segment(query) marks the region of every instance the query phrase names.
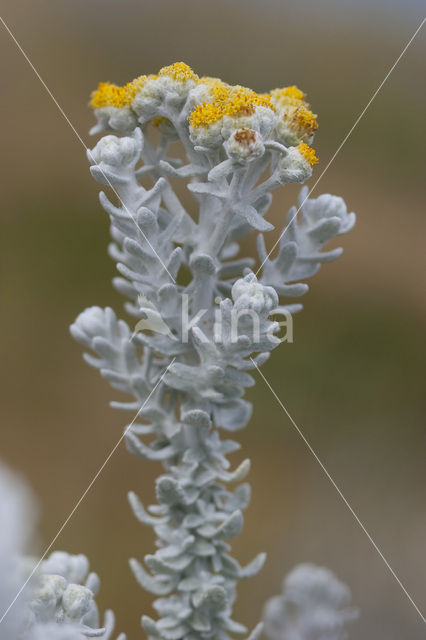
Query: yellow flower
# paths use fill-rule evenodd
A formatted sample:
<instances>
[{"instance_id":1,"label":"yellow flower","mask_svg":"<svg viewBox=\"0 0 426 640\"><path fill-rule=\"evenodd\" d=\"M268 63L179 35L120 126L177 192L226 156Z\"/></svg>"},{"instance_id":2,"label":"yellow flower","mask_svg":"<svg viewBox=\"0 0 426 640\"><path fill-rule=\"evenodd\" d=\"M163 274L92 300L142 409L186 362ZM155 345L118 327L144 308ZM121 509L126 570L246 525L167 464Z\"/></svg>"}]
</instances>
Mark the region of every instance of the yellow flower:
<instances>
[{"instance_id":1,"label":"yellow flower","mask_svg":"<svg viewBox=\"0 0 426 640\"><path fill-rule=\"evenodd\" d=\"M314 114L303 105L295 107L293 106L286 110L283 115L283 120L288 126L292 130L301 138L305 136L309 137L312 136L318 127L317 118L316 114Z\"/></svg>"},{"instance_id":2,"label":"yellow flower","mask_svg":"<svg viewBox=\"0 0 426 640\"><path fill-rule=\"evenodd\" d=\"M302 143L297 146L297 148L300 153L309 164L311 166L315 165L318 161L318 159L315 154L315 150L304 143Z\"/></svg>"},{"instance_id":3,"label":"yellow flower","mask_svg":"<svg viewBox=\"0 0 426 640\"><path fill-rule=\"evenodd\" d=\"M315 132L318 127L317 116L310 111L310 106L305 100L306 94L294 85L280 89L273 89L270 94L272 103L276 106L280 118L276 132L278 139L288 146L296 145L301 142L305 142L310 143Z\"/></svg>"},{"instance_id":4,"label":"yellow flower","mask_svg":"<svg viewBox=\"0 0 426 640\"><path fill-rule=\"evenodd\" d=\"M192 80L198 82L199 78L190 67L186 64L182 62L178 62L171 65L162 68L159 72L158 76L167 76L177 81L181 81Z\"/></svg>"},{"instance_id":5,"label":"yellow flower","mask_svg":"<svg viewBox=\"0 0 426 640\"><path fill-rule=\"evenodd\" d=\"M143 75L126 84L125 87L127 94L128 105L132 103L136 95L145 85L149 80L155 79L159 76L150 74L152 75Z\"/></svg>"},{"instance_id":6,"label":"yellow flower","mask_svg":"<svg viewBox=\"0 0 426 640\"><path fill-rule=\"evenodd\" d=\"M272 111L276 111L270 100L270 97L258 94L250 89L238 85L234 86L230 86L210 78L206 84L210 84L213 99L212 102L204 102L200 105L196 106L189 118L190 125L194 128L201 127L206 127L217 122L225 116L245 116L252 115L255 111L255 106L269 107Z\"/></svg>"},{"instance_id":7,"label":"yellow flower","mask_svg":"<svg viewBox=\"0 0 426 640\"><path fill-rule=\"evenodd\" d=\"M107 106L122 107L127 105L127 95L126 88L115 85L108 82L101 82L98 87L97 90L92 93L90 102L90 106L95 109Z\"/></svg>"},{"instance_id":8,"label":"yellow flower","mask_svg":"<svg viewBox=\"0 0 426 640\"><path fill-rule=\"evenodd\" d=\"M270 92L272 102L277 106L298 105L303 102L307 95L295 86L289 86L291 87L280 88L276 88Z\"/></svg>"},{"instance_id":9,"label":"yellow flower","mask_svg":"<svg viewBox=\"0 0 426 640\"><path fill-rule=\"evenodd\" d=\"M130 105L136 94L146 83L150 79L157 76L141 76L121 87L107 82L101 82L96 90L91 94L90 106L95 109L110 106L120 108Z\"/></svg>"},{"instance_id":10,"label":"yellow flower","mask_svg":"<svg viewBox=\"0 0 426 640\"><path fill-rule=\"evenodd\" d=\"M192 112L189 118L190 125L195 128L202 127L207 127L212 124L216 123L223 115L221 109L214 103L209 103L203 102L202 105L197 106Z\"/></svg>"}]
</instances>

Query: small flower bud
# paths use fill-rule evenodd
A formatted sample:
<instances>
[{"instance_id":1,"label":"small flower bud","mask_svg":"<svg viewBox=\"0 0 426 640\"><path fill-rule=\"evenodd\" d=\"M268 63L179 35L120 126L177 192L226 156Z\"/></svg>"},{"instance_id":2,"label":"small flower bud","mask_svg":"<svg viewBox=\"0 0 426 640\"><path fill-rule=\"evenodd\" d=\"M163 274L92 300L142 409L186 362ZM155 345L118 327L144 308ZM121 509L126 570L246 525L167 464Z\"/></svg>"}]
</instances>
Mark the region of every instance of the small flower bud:
<instances>
[{"instance_id":1,"label":"small flower bud","mask_svg":"<svg viewBox=\"0 0 426 640\"><path fill-rule=\"evenodd\" d=\"M139 141L133 137L126 136L121 138L113 135L108 135L103 137L89 154L89 159L94 163L99 164L103 163L110 166L130 165L136 163L140 156L141 146Z\"/></svg>"},{"instance_id":2,"label":"small flower bud","mask_svg":"<svg viewBox=\"0 0 426 640\"><path fill-rule=\"evenodd\" d=\"M224 144L225 150L229 158L233 159L242 163L256 159L264 154L265 149L261 135L253 129L242 128L233 132L229 137Z\"/></svg>"},{"instance_id":3,"label":"small flower bud","mask_svg":"<svg viewBox=\"0 0 426 640\"><path fill-rule=\"evenodd\" d=\"M317 161L314 150L302 143L296 147L289 148L288 153L280 159L276 171L276 176L280 183L302 183L312 175L312 167Z\"/></svg>"},{"instance_id":4,"label":"small flower bud","mask_svg":"<svg viewBox=\"0 0 426 640\"><path fill-rule=\"evenodd\" d=\"M276 292L272 287L261 284L253 273L249 274L235 282L232 288L232 297L234 301L234 308L239 310L252 309L258 313L266 312L268 315L278 304L278 297Z\"/></svg>"},{"instance_id":5,"label":"small flower bud","mask_svg":"<svg viewBox=\"0 0 426 640\"><path fill-rule=\"evenodd\" d=\"M62 606L67 617L72 620L80 621L90 608L93 600L93 594L89 589L83 586L74 584L69 584L62 596Z\"/></svg>"},{"instance_id":6,"label":"small flower bud","mask_svg":"<svg viewBox=\"0 0 426 640\"><path fill-rule=\"evenodd\" d=\"M73 324L71 325L70 330L73 337L87 346L90 346L91 341L94 336L102 336L105 331L105 319L104 310L97 306L92 306L80 313Z\"/></svg>"},{"instance_id":7,"label":"small flower bud","mask_svg":"<svg viewBox=\"0 0 426 640\"><path fill-rule=\"evenodd\" d=\"M35 594L35 597L31 604L31 608L37 620L44 621L52 618L56 609L60 602L67 585L66 581L62 576L54 575L42 576L40 584Z\"/></svg>"},{"instance_id":8,"label":"small flower bud","mask_svg":"<svg viewBox=\"0 0 426 640\"><path fill-rule=\"evenodd\" d=\"M310 205L306 209L308 216L310 213L312 218L318 220L324 218L338 217L343 221L348 216L347 207L343 199L340 197L329 194L323 194L314 200L310 201Z\"/></svg>"}]
</instances>

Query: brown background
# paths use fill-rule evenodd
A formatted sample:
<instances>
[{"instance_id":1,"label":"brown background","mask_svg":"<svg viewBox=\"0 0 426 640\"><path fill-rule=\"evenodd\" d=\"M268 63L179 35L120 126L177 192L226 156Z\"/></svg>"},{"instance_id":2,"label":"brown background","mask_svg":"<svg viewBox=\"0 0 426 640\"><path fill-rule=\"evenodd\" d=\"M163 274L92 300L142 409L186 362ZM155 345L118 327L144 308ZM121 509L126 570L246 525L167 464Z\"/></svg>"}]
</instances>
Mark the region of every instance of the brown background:
<instances>
[{"instance_id":1,"label":"brown background","mask_svg":"<svg viewBox=\"0 0 426 640\"><path fill-rule=\"evenodd\" d=\"M263 371L422 610L426 612L425 395L424 382L426 301L425 296L425 74L426 30L414 42L316 189L341 195L358 215L357 229L341 240L346 252L336 264L326 265L312 281L303 312L295 318L295 342L277 350ZM67 327L84 306L110 304L120 311L122 302L109 285L115 270L105 251L108 238L108 222L97 201L98 186L90 178L83 148L7 33L0 28L0 58L2 85L2 252L3 268L1 457L25 474L40 498L39 551L50 541L121 434L126 417L106 406L115 393L80 360L80 347L72 342ZM121 83L177 60L184 60L200 72L261 90L295 83L306 91L321 124L315 143L321 160L314 177L320 173L421 20L421 3L313 2L182 1L78 0L68 1L5 0L2 15L87 145L92 116L86 105L90 91L101 79ZM248 395L255 403L254 418L241 436L242 454L251 456L253 496L243 535L234 543L235 555L245 562L260 550L267 550L270 559L260 576L241 585L236 615L251 627L257 620L265 599L279 590L282 575L300 560L328 565L353 588L353 599L363 612L350 637L383 640L424 637L424 625L262 381ZM126 564L129 556L141 557L153 548L153 535L133 519L124 496L132 488L149 504L158 465L136 460L121 446L54 547L87 554L102 578L101 605L115 607L120 627L132 638L142 637L139 615L151 612L149 596L136 585ZM276 196L269 216L279 227L298 190L291 187Z\"/></svg>"}]
</instances>

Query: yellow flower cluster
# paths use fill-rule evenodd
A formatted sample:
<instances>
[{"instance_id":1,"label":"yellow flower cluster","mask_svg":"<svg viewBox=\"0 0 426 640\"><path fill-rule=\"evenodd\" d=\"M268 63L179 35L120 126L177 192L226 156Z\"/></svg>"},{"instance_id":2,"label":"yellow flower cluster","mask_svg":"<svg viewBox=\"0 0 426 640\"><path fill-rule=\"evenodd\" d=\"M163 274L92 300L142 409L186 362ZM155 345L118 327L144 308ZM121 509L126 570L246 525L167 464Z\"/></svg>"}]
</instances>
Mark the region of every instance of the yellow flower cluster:
<instances>
[{"instance_id":1,"label":"yellow flower cluster","mask_svg":"<svg viewBox=\"0 0 426 640\"><path fill-rule=\"evenodd\" d=\"M276 110L270 99L270 95L261 95L248 88L237 85L233 87L213 78L202 78L201 81L210 86L213 100L210 102L204 102L200 105L196 106L189 118L190 125L194 128L203 127L207 127L217 122L225 116L247 116L253 114L256 106L267 107L274 111Z\"/></svg>"},{"instance_id":2,"label":"yellow flower cluster","mask_svg":"<svg viewBox=\"0 0 426 640\"><path fill-rule=\"evenodd\" d=\"M297 148L300 153L304 158L310 165L311 166L315 165L318 161L318 159L315 154L315 150L307 145L306 143L302 143L297 146Z\"/></svg>"},{"instance_id":3,"label":"yellow flower cluster","mask_svg":"<svg viewBox=\"0 0 426 640\"><path fill-rule=\"evenodd\" d=\"M119 108L129 106L133 101L136 95L143 87L147 81L166 76L178 81L183 82L187 80L193 80L198 83L198 77L189 66L182 62L179 62L162 68L157 75L143 75L128 83L122 87L106 82L101 82L96 90L91 94L90 106L95 109L107 106L117 107Z\"/></svg>"},{"instance_id":4,"label":"yellow flower cluster","mask_svg":"<svg viewBox=\"0 0 426 640\"><path fill-rule=\"evenodd\" d=\"M101 82L96 91L93 92L91 96L90 105L93 109L109 106L120 108L130 105L136 94L146 83L150 79L156 78L158 76L149 75L151 76L141 76L121 87L107 82Z\"/></svg>"},{"instance_id":5,"label":"yellow flower cluster","mask_svg":"<svg viewBox=\"0 0 426 640\"><path fill-rule=\"evenodd\" d=\"M138 92L150 81L166 76L177 82L193 81L194 83L206 85L211 98L194 107L189 117L189 123L193 129L206 128L218 122L225 116L249 116L254 114L257 106L265 107L279 114L284 131L291 132L290 144L310 139L317 128L317 116L310 111L309 104L305 102L306 94L295 86L272 90L269 94L259 94L248 88L239 85L231 86L216 78L206 76L199 78L189 66L181 61L160 69L157 75L142 75L121 87L108 82L101 82L96 90L91 94L90 106L94 109L111 106L121 108L130 106ZM313 149L303 142L297 146L301 154L311 165L315 164L318 160ZM155 124L160 124L160 120L156 119Z\"/></svg>"}]
</instances>

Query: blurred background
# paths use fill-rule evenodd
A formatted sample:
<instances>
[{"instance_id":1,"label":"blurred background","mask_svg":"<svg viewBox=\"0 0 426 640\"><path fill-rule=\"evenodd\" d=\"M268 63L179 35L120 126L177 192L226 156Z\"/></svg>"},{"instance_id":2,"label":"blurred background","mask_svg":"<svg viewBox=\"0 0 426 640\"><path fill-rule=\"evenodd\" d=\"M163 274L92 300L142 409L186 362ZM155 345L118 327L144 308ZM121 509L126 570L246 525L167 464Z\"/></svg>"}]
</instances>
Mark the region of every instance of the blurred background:
<instances>
[{"instance_id":1,"label":"blurred background","mask_svg":"<svg viewBox=\"0 0 426 640\"><path fill-rule=\"evenodd\" d=\"M342 195L359 217L355 230L340 240L345 252L338 262L324 266L310 283L303 312L294 318L295 341L276 350L263 372L422 611L426 613L425 317L425 252L426 30L424 26L318 186L315 195L326 192ZM1 457L25 475L40 499L39 552L49 543L120 436L127 416L107 407L114 393L81 359L81 348L69 337L68 326L84 307L94 304L122 309L122 301L109 284L115 269L106 254L109 224L97 200L98 185L91 179L83 147L5 30L0 24L2 180L2 402ZM93 145L87 133L94 119L87 105L90 92L101 79L121 83L182 59L201 75L212 75L262 91L295 83L305 91L320 124L315 143L320 158L312 185L423 18L424 6L420 0L309 1L249 0L181 1L88 0L2 0L3 17L86 144ZM235 461L251 456L253 496L243 533L234 543L235 556L245 563L261 549L270 557L261 575L241 585L235 617L250 626L257 622L265 599L279 591L283 575L301 560L326 565L350 585L361 614L349 637L375 640L418 639L425 637L424 624L261 379L248 396L255 406L253 420L239 438L243 446ZM100 606L115 608L119 628L133 638L141 638L140 614L152 614L151 598L137 586L126 563L129 556L141 558L154 547L152 532L136 522L124 498L129 488L137 491L146 505L154 500L153 484L160 467L131 457L121 446L54 546L87 554L102 580ZM290 187L276 194L269 217L279 228L298 191Z\"/></svg>"}]
</instances>

